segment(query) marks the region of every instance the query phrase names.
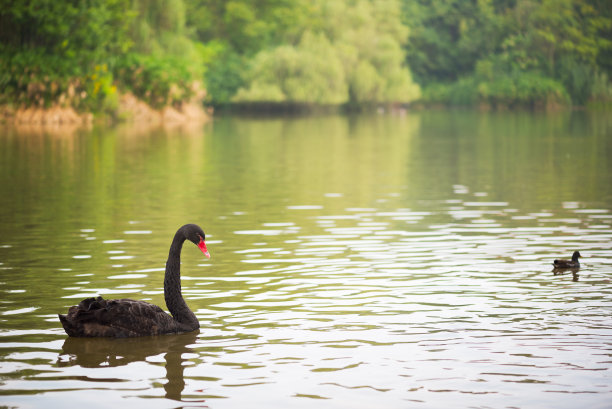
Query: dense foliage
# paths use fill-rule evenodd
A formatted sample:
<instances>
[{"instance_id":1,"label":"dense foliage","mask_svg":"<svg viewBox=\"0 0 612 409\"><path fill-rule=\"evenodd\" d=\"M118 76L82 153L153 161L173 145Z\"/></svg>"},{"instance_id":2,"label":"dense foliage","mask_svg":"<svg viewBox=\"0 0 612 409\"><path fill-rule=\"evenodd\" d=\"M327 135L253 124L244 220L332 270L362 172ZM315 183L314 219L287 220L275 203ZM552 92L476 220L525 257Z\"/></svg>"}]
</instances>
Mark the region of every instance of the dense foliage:
<instances>
[{"instance_id":1,"label":"dense foliage","mask_svg":"<svg viewBox=\"0 0 612 409\"><path fill-rule=\"evenodd\" d=\"M153 106L163 106L186 99L191 95L194 82L203 80L205 67L202 46L192 41L186 36L185 11L182 1L110 0L65 0L61 1L41 0L0 0L0 103L45 106L53 104L71 106L82 110L114 112L117 106L118 86L125 92L130 91Z\"/></svg>"},{"instance_id":2,"label":"dense foliage","mask_svg":"<svg viewBox=\"0 0 612 409\"><path fill-rule=\"evenodd\" d=\"M202 82L208 91L209 103L217 105L258 103L359 106L376 104L421 102L427 104L487 105L497 107L527 106L536 107L569 104L610 103L612 99L612 9L607 0L155 0L0 0L0 103L20 105L65 105L92 111L114 111L120 92L131 92L155 107L178 104L192 96Z\"/></svg>"},{"instance_id":3,"label":"dense foliage","mask_svg":"<svg viewBox=\"0 0 612 409\"><path fill-rule=\"evenodd\" d=\"M385 102L411 102L420 96L419 87L413 83L410 72L403 66L403 54L402 45L407 36L407 31L398 18L400 10L398 4L391 2L375 4L367 0L356 1L351 6L344 2L332 2L321 0L313 3L312 20L320 22L318 26L306 27L295 44L284 44L263 50L254 56L247 74L245 87L239 89L233 101L263 101L326 104L336 105L349 103L362 104Z\"/></svg>"},{"instance_id":4,"label":"dense foliage","mask_svg":"<svg viewBox=\"0 0 612 409\"><path fill-rule=\"evenodd\" d=\"M603 0L518 0L514 1L490 0L467 1L459 0L404 0L404 21L412 29L409 43L406 47L406 58L417 79L425 88L424 99L431 102L444 102L456 104L490 103L494 105L542 105L572 102L583 106L590 100L609 99L611 88L609 77L611 72L612 30L612 8Z\"/></svg>"},{"instance_id":5,"label":"dense foliage","mask_svg":"<svg viewBox=\"0 0 612 409\"><path fill-rule=\"evenodd\" d=\"M116 56L125 53L131 45L128 35L128 27L133 15L125 12L129 7L130 0L104 0L90 1L86 8L77 1L72 2L39 0L22 1L16 0L2 0L0 4L0 72L1 102L12 102L42 105L55 101L86 109L100 109L113 102L115 90L108 66Z\"/></svg>"},{"instance_id":6,"label":"dense foliage","mask_svg":"<svg viewBox=\"0 0 612 409\"><path fill-rule=\"evenodd\" d=\"M246 0L220 1L202 0L191 3L190 17L199 39L215 50L215 57L208 68L207 85L213 104L238 103L296 103L324 105L353 104L357 105L384 102L411 102L420 96L420 90L406 65L403 47L407 40L408 28L402 24L400 2L393 0L378 1L366 0L268 0L254 2Z\"/></svg>"}]
</instances>

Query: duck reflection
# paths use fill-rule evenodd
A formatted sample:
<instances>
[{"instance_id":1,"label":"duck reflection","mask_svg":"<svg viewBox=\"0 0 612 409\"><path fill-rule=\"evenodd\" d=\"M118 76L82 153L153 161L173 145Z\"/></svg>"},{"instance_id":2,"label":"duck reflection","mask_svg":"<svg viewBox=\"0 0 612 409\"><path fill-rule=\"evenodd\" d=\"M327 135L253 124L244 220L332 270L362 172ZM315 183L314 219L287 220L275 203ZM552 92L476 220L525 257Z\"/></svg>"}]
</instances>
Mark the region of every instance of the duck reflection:
<instances>
[{"instance_id":1,"label":"duck reflection","mask_svg":"<svg viewBox=\"0 0 612 409\"><path fill-rule=\"evenodd\" d=\"M571 269L565 268L554 268L552 271L555 276L559 275L563 275L567 273L567 272L571 272L572 276L572 281L576 282L579 281L579 276L578 271L581 269L577 268L573 268Z\"/></svg>"},{"instance_id":2,"label":"duck reflection","mask_svg":"<svg viewBox=\"0 0 612 409\"><path fill-rule=\"evenodd\" d=\"M182 357L184 353L192 352L190 345L196 342L199 331L195 331L187 334L129 338L88 338L68 337L62 347L62 352L58 358L58 366L72 366L77 365L88 368L124 366L132 362L145 361L148 357L165 353L167 383L164 386L166 398L181 401L182 395L185 385L183 372L184 368L183 363L187 360Z\"/></svg>"}]
</instances>

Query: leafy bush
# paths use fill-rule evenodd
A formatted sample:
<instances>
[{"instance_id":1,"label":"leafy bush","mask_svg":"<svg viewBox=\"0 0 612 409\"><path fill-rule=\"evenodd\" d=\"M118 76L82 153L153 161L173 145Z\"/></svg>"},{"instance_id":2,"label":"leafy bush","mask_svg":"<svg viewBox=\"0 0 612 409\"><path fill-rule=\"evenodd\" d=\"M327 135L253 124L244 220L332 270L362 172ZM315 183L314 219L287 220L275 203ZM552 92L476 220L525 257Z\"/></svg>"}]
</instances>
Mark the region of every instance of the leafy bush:
<instances>
[{"instance_id":1,"label":"leafy bush","mask_svg":"<svg viewBox=\"0 0 612 409\"><path fill-rule=\"evenodd\" d=\"M253 61L248 88L241 88L233 99L234 102L285 102L315 104L340 104L348 101L348 91L341 62L337 56L329 40L322 34L317 35L306 33L297 47L287 46L280 46L268 51L264 51L258 54Z\"/></svg>"},{"instance_id":2,"label":"leafy bush","mask_svg":"<svg viewBox=\"0 0 612 409\"><path fill-rule=\"evenodd\" d=\"M209 102L215 105L222 105L230 103L231 99L244 84L244 72L245 68L244 58L242 57L225 44L214 41L208 43L205 48L204 60L206 65L206 72L204 76Z\"/></svg>"},{"instance_id":3,"label":"leafy bush","mask_svg":"<svg viewBox=\"0 0 612 409\"><path fill-rule=\"evenodd\" d=\"M114 112L118 105L118 97L117 88L114 84L114 78L112 74L105 63L101 65L96 65L93 73L84 77L82 84L82 92L83 98L80 108L88 111L110 113Z\"/></svg>"},{"instance_id":4,"label":"leafy bush","mask_svg":"<svg viewBox=\"0 0 612 409\"><path fill-rule=\"evenodd\" d=\"M478 101L478 91L476 82L473 77L466 77L468 78L463 78L453 83L434 83L424 88L423 96L420 101L430 104L470 105L475 105Z\"/></svg>"},{"instance_id":5,"label":"leafy bush","mask_svg":"<svg viewBox=\"0 0 612 409\"><path fill-rule=\"evenodd\" d=\"M96 112L112 112L117 107L118 97L116 85L129 90L155 107L178 103L190 98L197 90L193 83L201 82L204 73L203 46L196 44L185 35L185 8L182 0L151 2L144 0L93 0L86 2L31 0L27 2L13 2L0 10L0 102L21 105L49 106L55 104ZM132 48L141 51L131 54L127 52Z\"/></svg>"},{"instance_id":6,"label":"leafy bush","mask_svg":"<svg viewBox=\"0 0 612 409\"><path fill-rule=\"evenodd\" d=\"M113 83L113 76L106 64L95 65L90 72L86 72L80 67L71 67L69 63L61 58L48 57L44 52L38 49L31 49L15 54L0 54L0 85L2 90L0 102L26 106L33 106L46 107L56 104L63 106L70 106L80 110L99 111L112 111L117 106L117 90Z\"/></svg>"},{"instance_id":7,"label":"leafy bush","mask_svg":"<svg viewBox=\"0 0 612 409\"><path fill-rule=\"evenodd\" d=\"M561 83L533 72L516 72L508 74L498 73L489 78L480 78L475 75L462 78L451 84L433 84L425 89L423 101L427 103L441 103L455 105L475 105L481 103L485 103L495 107L545 107L551 105L566 105L570 103L570 97Z\"/></svg>"},{"instance_id":8,"label":"leafy bush","mask_svg":"<svg viewBox=\"0 0 612 409\"><path fill-rule=\"evenodd\" d=\"M118 62L116 70L118 80L122 88L130 90L138 97L154 107L158 108L168 105L175 105L192 97L194 93L194 83L200 79L197 73L192 70L191 62L184 58L166 55L150 55L131 53Z\"/></svg>"},{"instance_id":9,"label":"leafy bush","mask_svg":"<svg viewBox=\"0 0 612 409\"><path fill-rule=\"evenodd\" d=\"M566 57L561 60L557 65L556 69L557 73L556 76L561 81L571 97L572 101L579 105L585 105L588 101L592 93L595 77L595 70L592 65L577 61L574 59Z\"/></svg>"},{"instance_id":10,"label":"leafy bush","mask_svg":"<svg viewBox=\"0 0 612 409\"><path fill-rule=\"evenodd\" d=\"M405 23L411 30L409 41L405 44L406 58L417 78L427 88L423 100L451 103L471 104L483 102L510 105L536 105L553 102L568 103L568 94L574 104L584 105L591 96L597 71L610 72L612 51L612 14L609 1L599 0L481 1L440 0L403 1L403 15ZM471 84L477 88L472 92L468 89Z\"/></svg>"},{"instance_id":11,"label":"leafy bush","mask_svg":"<svg viewBox=\"0 0 612 409\"><path fill-rule=\"evenodd\" d=\"M403 64L404 58L402 44L406 39L407 31L399 18L399 2L394 0L377 3L367 0L358 0L353 2L318 0L312 2L312 19L318 23L305 28L296 44L286 44L262 50L253 57L244 79L245 85L240 88L233 99L234 102L278 102L329 105L349 104L356 105L395 102L404 103L413 101L420 96L420 87L413 82L410 72Z\"/></svg>"},{"instance_id":12,"label":"leafy bush","mask_svg":"<svg viewBox=\"0 0 612 409\"><path fill-rule=\"evenodd\" d=\"M593 84L589 101L590 106L591 105L608 106L612 105L612 82L609 78L607 74L603 72L600 72L595 74L593 81Z\"/></svg>"}]
</instances>

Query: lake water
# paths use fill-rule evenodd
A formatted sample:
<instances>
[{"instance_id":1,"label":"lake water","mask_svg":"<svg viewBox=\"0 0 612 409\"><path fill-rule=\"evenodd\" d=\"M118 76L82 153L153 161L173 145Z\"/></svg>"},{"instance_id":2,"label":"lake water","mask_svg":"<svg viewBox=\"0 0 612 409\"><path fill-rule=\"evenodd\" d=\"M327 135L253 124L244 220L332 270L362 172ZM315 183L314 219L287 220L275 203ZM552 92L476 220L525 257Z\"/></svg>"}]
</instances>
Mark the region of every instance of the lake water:
<instances>
[{"instance_id":1,"label":"lake water","mask_svg":"<svg viewBox=\"0 0 612 409\"><path fill-rule=\"evenodd\" d=\"M482 113L453 111L379 115L276 118L220 117L203 126L150 130L124 127L81 130L0 129L0 407L172 408L177 407L240 408L612 408L612 116L607 113ZM132 339L68 339L56 317L87 296L144 299L164 307L163 272L169 245L175 230L186 222L203 226L212 258L208 260L188 242L183 249L183 293L202 326L200 333ZM581 271L553 274L552 259L570 257L574 249L583 254Z\"/></svg>"}]
</instances>

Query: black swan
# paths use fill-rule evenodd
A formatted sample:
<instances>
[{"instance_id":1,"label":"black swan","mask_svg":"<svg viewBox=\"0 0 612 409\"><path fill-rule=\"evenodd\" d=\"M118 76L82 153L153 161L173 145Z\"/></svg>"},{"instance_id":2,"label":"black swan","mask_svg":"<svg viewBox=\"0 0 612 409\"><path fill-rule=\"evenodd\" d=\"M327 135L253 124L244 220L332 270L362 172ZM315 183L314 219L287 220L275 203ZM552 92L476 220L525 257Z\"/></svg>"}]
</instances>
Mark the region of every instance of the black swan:
<instances>
[{"instance_id":1,"label":"black swan","mask_svg":"<svg viewBox=\"0 0 612 409\"><path fill-rule=\"evenodd\" d=\"M571 260L561 259L555 259L553 263L554 268L557 269L575 269L580 268L579 256L580 257L582 257L579 251L574 251L573 255Z\"/></svg>"},{"instance_id":2,"label":"black swan","mask_svg":"<svg viewBox=\"0 0 612 409\"><path fill-rule=\"evenodd\" d=\"M58 314L60 320L68 336L83 337L130 337L191 332L199 328L199 323L195 315L189 308L182 297L180 279L180 255L183 243L186 239L196 244L206 257L210 258L205 242L205 235L202 229L194 224L187 224L178 229L171 244L165 270L164 289L165 301L171 316L157 306L143 301L124 299L105 300L100 296L85 299L76 306L71 307L66 315Z\"/></svg>"}]
</instances>

